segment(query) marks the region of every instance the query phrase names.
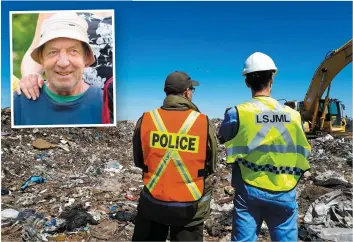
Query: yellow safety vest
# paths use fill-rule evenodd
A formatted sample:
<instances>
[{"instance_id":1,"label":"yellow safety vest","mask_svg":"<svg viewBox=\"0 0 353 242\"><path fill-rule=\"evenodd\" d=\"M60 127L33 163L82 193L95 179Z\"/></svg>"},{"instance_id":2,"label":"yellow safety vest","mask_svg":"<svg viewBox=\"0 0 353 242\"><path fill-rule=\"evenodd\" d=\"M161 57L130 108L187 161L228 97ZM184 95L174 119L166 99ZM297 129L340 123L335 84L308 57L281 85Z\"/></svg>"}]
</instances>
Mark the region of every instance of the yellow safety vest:
<instances>
[{"instance_id":1,"label":"yellow safety vest","mask_svg":"<svg viewBox=\"0 0 353 242\"><path fill-rule=\"evenodd\" d=\"M227 158L227 163L231 163L238 162L241 170L242 179L248 184L260 188L272 191L288 191L294 188L300 179L303 173L310 168L307 158L311 152L311 148L302 129L300 114L289 107L282 105L275 100L269 97L256 97L248 102L236 106L237 108L239 120L239 129L237 135L231 140L225 143Z\"/></svg>"}]
</instances>

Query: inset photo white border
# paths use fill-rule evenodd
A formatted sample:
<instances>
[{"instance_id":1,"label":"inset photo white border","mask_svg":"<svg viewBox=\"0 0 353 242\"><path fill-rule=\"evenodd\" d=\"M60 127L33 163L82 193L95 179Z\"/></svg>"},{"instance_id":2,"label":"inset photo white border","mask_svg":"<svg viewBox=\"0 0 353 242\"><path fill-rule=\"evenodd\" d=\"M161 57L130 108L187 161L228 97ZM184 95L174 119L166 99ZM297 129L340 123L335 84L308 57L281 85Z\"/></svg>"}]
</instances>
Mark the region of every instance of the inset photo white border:
<instances>
[{"instance_id":1,"label":"inset photo white border","mask_svg":"<svg viewBox=\"0 0 353 242\"><path fill-rule=\"evenodd\" d=\"M61 10L39 11L10 11L9 14L10 31L9 35L10 39L10 78L11 83L10 87L11 109L11 128L15 128L19 129L24 128L50 128L73 127L112 127L116 126L117 122L116 91L116 73L115 50L116 46L115 37L115 15L114 9L98 9L92 10L87 9L83 10ZM31 14L50 13L54 14L60 12L74 12L79 14L84 13L109 12L111 12L112 22L112 37L112 53L113 57L112 59L113 97L113 108L114 122L110 124L76 124L50 125L52 124L44 125L15 125L14 120L14 95L17 91L13 91L14 87L13 78L14 74L13 51L13 44L12 31L13 27L12 20L14 14ZM41 115L46 115L45 109ZM104 90L102 86L102 93L104 96ZM92 49L95 54L95 48L92 48ZM16 78L20 79L23 77L18 77ZM89 36L90 43L91 45L91 40ZM23 91L21 95L24 95Z\"/></svg>"}]
</instances>

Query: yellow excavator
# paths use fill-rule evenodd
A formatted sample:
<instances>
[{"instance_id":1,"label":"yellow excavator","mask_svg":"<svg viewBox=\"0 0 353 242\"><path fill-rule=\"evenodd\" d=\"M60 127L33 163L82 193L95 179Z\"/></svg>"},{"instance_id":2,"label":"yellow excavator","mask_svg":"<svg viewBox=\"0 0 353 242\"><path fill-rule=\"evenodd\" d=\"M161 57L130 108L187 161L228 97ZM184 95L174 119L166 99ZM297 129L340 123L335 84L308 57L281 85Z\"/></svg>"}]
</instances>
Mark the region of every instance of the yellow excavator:
<instances>
[{"instance_id":1,"label":"yellow excavator","mask_svg":"<svg viewBox=\"0 0 353 242\"><path fill-rule=\"evenodd\" d=\"M344 134L346 130L347 121L344 116L343 111L346 107L338 99L330 98L330 91L331 83L338 73L352 61L352 39L338 49L328 52L325 58L315 72L310 85L303 101L298 102L296 101L287 101L284 103L300 112L304 125L305 132L309 135L327 134L340 135ZM327 91L324 100L322 97L325 91Z\"/></svg>"}]
</instances>

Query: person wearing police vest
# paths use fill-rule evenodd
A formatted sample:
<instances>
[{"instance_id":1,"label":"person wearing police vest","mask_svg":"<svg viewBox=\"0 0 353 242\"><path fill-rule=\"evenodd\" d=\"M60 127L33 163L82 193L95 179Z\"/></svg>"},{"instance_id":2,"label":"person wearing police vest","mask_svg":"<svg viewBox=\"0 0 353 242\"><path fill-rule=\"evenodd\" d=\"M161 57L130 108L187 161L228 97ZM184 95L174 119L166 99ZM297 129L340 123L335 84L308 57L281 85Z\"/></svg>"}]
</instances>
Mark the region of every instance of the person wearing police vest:
<instances>
[{"instance_id":1,"label":"person wearing police vest","mask_svg":"<svg viewBox=\"0 0 353 242\"><path fill-rule=\"evenodd\" d=\"M192 100L193 93L200 82L193 81L185 72L177 71L167 75L164 88L166 95L162 107L144 113L136 125L133 138L133 152L135 165L143 169L143 178L144 186L140 196L132 241L166 241L169 230L170 236L170 241L203 241L203 234L204 222L210 215L210 202L212 194L211 179L210 175L214 172L217 159L217 147L216 134L213 126L207 116L201 113Z\"/></svg>"},{"instance_id":2,"label":"person wearing police vest","mask_svg":"<svg viewBox=\"0 0 353 242\"><path fill-rule=\"evenodd\" d=\"M287 106L282 105L270 95L272 90L273 78L277 72L277 68L273 60L268 55L255 51L245 62L243 73L245 80L246 86L251 89L252 99L231 108L227 108L218 135L221 144L225 144L227 163L232 164L232 185L235 189L232 234L231 241L256 241L263 221L267 224L272 241L298 241L297 217L298 213L298 205L296 199L296 186L305 171L311 169L307 159L311 151L311 147L307 140L302 127L300 113Z\"/></svg>"}]
</instances>

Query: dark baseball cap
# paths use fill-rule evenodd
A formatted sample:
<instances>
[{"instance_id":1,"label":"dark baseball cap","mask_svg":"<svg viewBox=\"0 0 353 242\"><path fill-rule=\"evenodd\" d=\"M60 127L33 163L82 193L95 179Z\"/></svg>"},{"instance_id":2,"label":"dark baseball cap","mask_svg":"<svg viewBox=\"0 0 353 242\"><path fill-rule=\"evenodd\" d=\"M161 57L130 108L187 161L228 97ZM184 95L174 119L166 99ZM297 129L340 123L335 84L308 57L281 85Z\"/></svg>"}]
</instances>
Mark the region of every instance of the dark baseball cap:
<instances>
[{"instance_id":1,"label":"dark baseball cap","mask_svg":"<svg viewBox=\"0 0 353 242\"><path fill-rule=\"evenodd\" d=\"M199 82L192 80L191 77L184 72L180 71L175 71L168 75L165 81L165 85L164 90L165 92L180 93L184 92L186 89L192 86L199 86Z\"/></svg>"}]
</instances>

